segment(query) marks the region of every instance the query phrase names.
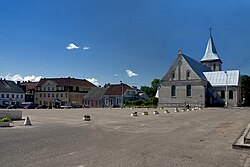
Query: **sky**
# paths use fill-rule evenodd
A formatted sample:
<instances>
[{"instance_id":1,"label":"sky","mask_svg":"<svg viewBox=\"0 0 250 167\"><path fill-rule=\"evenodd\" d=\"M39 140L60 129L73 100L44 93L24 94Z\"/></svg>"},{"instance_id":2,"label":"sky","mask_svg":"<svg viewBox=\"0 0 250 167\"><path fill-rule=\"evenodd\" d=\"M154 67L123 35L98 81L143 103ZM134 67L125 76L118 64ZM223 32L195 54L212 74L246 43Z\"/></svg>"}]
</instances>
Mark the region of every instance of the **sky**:
<instances>
[{"instance_id":1,"label":"sky","mask_svg":"<svg viewBox=\"0 0 250 167\"><path fill-rule=\"evenodd\" d=\"M152 80L156 78L161 79L176 58L179 49L185 54L199 61L203 57L209 37L209 28L212 27L212 34L218 54L223 62L222 68L226 70L231 69L239 69L242 75L250 75L250 57L249 52L250 30L250 1L246 0L175 0L0 0L0 77L15 80L26 80L37 81L41 78L70 77L85 79L102 86L106 83L116 84L121 82L138 87L145 85L150 86Z\"/></svg>"}]
</instances>

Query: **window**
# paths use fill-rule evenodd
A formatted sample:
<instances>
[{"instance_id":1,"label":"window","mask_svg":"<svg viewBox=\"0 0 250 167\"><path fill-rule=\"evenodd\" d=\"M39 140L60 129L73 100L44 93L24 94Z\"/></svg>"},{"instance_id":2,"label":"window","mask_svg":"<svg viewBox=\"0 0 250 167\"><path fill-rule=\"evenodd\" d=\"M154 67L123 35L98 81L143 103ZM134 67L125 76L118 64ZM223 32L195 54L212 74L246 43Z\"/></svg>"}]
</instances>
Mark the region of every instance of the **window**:
<instances>
[{"instance_id":1,"label":"window","mask_svg":"<svg viewBox=\"0 0 250 167\"><path fill-rule=\"evenodd\" d=\"M7 94L6 97L9 98L9 94Z\"/></svg>"},{"instance_id":2,"label":"window","mask_svg":"<svg viewBox=\"0 0 250 167\"><path fill-rule=\"evenodd\" d=\"M21 100L23 97L23 95L20 95Z\"/></svg>"},{"instance_id":3,"label":"window","mask_svg":"<svg viewBox=\"0 0 250 167\"><path fill-rule=\"evenodd\" d=\"M176 78L175 77L175 73L176 72L172 71L172 79Z\"/></svg>"},{"instance_id":4,"label":"window","mask_svg":"<svg viewBox=\"0 0 250 167\"><path fill-rule=\"evenodd\" d=\"M14 94L12 94L12 98L14 98Z\"/></svg>"},{"instance_id":5,"label":"window","mask_svg":"<svg viewBox=\"0 0 250 167\"><path fill-rule=\"evenodd\" d=\"M190 77L190 71L187 71L186 74L186 79L188 80Z\"/></svg>"},{"instance_id":6,"label":"window","mask_svg":"<svg viewBox=\"0 0 250 167\"><path fill-rule=\"evenodd\" d=\"M77 85L76 89L77 93L79 91L79 87Z\"/></svg>"},{"instance_id":7,"label":"window","mask_svg":"<svg viewBox=\"0 0 250 167\"><path fill-rule=\"evenodd\" d=\"M214 62L213 67L213 71L216 71L216 64Z\"/></svg>"},{"instance_id":8,"label":"window","mask_svg":"<svg viewBox=\"0 0 250 167\"><path fill-rule=\"evenodd\" d=\"M50 91L50 87L48 87L48 91Z\"/></svg>"},{"instance_id":9,"label":"window","mask_svg":"<svg viewBox=\"0 0 250 167\"><path fill-rule=\"evenodd\" d=\"M54 87L52 87L52 91L54 91Z\"/></svg>"},{"instance_id":10,"label":"window","mask_svg":"<svg viewBox=\"0 0 250 167\"><path fill-rule=\"evenodd\" d=\"M46 91L46 87L44 87L44 91Z\"/></svg>"},{"instance_id":11,"label":"window","mask_svg":"<svg viewBox=\"0 0 250 167\"><path fill-rule=\"evenodd\" d=\"M233 91L231 89L229 92L229 99L233 99Z\"/></svg>"},{"instance_id":12,"label":"window","mask_svg":"<svg viewBox=\"0 0 250 167\"><path fill-rule=\"evenodd\" d=\"M221 99L225 99L225 91L223 89L221 92Z\"/></svg>"},{"instance_id":13,"label":"window","mask_svg":"<svg viewBox=\"0 0 250 167\"><path fill-rule=\"evenodd\" d=\"M61 97L63 97L63 93L61 93Z\"/></svg>"},{"instance_id":14,"label":"window","mask_svg":"<svg viewBox=\"0 0 250 167\"><path fill-rule=\"evenodd\" d=\"M176 86L172 86L171 89L171 94L172 98L174 96L176 96Z\"/></svg>"},{"instance_id":15,"label":"window","mask_svg":"<svg viewBox=\"0 0 250 167\"><path fill-rule=\"evenodd\" d=\"M186 95L187 97L191 97L191 85L187 85L186 90Z\"/></svg>"},{"instance_id":16,"label":"window","mask_svg":"<svg viewBox=\"0 0 250 167\"><path fill-rule=\"evenodd\" d=\"M42 93L40 93L40 97L42 97Z\"/></svg>"},{"instance_id":17,"label":"window","mask_svg":"<svg viewBox=\"0 0 250 167\"><path fill-rule=\"evenodd\" d=\"M16 98L19 98L19 95L17 93Z\"/></svg>"},{"instance_id":18,"label":"window","mask_svg":"<svg viewBox=\"0 0 250 167\"><path fill-rule=\"evenodd\" d=\"M65 97L67 98L67 93L65 93Z\"/></svg>"},{"instance_id":19,"label":"window","mask_svg":"<svg viewBox=\"0 0 250 167\"><path fill-rule=\"evenodd\" d=\"M48 97L50 97L50 93L48 93Z\"/></svg>"},{"instance_id":20,"label":"window","mask_svg":"<svg viewBox=\"0 0 250 167\"><path fill-rule=\"evenodd\" d=\"M52 93L52 97L54 98L54 93Z\"/></svg>"},{"instance_id":21,"label":"window","mask_svg":"<svg viewBox=\"0 0 250 167\"><path fill-rule=\"evenodd\" d=\"M44 92L44 97L46 97L46 94Z\"/></svg>"},{"instance_id":22,"label":"window","mask_svg":"<svg viewBox=\"0 0 250 167\"><path fill-rule=\"evenodd\" d=\"M2 94L1 97L4 98L4 94Z\"/></svg>"},{"instance_id":23,"label":"window","mask_svg":"<svg viewBox=\"0 0 250 167\"><path fill-rule=\"evenodd\" d=\"M57 92L56 96L58 99L59 96Z\"/></svg>"}]
</instances>

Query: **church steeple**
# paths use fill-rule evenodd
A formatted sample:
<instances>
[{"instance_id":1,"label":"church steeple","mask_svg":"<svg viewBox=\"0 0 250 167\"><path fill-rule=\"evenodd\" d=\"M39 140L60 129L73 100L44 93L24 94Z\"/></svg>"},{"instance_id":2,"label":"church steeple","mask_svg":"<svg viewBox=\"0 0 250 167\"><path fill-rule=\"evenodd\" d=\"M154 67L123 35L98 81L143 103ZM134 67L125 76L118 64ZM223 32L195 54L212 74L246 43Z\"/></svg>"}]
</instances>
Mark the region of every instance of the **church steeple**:
<instances>
[{"instance_id":1,"label":"church steeple","mask_svg":"<svg viewBox=\"0 0 250 167\"><path fill-rule=\"evenodd\" d=\"M201 63L211 68L212 71L221 71L221 66L222 62L219 57L215 47L211 33L211 28L210 30L210 35L207 45L205 53L202 59L201 58Z\"/></svg>"}]
</instances>

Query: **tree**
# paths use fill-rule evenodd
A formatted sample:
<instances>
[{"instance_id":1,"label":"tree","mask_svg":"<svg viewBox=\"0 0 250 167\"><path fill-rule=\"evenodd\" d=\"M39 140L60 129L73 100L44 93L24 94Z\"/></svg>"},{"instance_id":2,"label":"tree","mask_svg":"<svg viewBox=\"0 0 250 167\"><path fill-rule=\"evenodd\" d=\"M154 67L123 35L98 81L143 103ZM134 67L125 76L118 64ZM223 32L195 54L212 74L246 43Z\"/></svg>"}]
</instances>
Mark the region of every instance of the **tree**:
<instances>
[{"instance_id":1,"label":"tree","mask_svg":"<svg viewBox=\"0 0 250 167\"><path fill-rule=\"evenodd\" d=\"M141 90L145 92L150 98L153 97L155 97L157 90L157 88L160 82L160 79L154 79L151 83L151 87L145 86L141 86Z\"/></svg>"},{"instance_id":2,"label":"tree","mask_svg":"<svg viewBox=\"0 0 250 167\"><path fill-rule=\"evenodd\" d=\"M151 87L157 91L157 87L159 86L160 80L161 79L154 79L151 83Z\"/></svg>"},{"instance_id":3,"label":"tree","mask_svg":"<svg viewBox=\"0 0 250 167\"><path fill-rule=\"evenodd\" d=\"M249 106L250 106L250 76L244 75L242 75L241 78L241 96L243 101L241 102L245 103L242 105Z\"/></svg>"}]
</instances>

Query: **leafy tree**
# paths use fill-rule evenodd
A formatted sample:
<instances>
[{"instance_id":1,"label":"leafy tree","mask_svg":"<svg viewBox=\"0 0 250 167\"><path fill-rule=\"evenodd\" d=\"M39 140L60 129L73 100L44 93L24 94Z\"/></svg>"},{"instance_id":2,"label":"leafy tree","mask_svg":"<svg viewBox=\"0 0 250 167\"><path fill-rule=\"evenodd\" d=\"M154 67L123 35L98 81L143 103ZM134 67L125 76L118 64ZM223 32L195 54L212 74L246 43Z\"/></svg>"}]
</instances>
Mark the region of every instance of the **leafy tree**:
<instances>
[{"instance_id":1,"label":"leafy tree","mask_svg":"<svg viewBox=\"0 0 250 167\"><path fill-rule=\"evenodd\" d=\"M160 79L154 79L151 83L151 87L157 91L157 88L160 82Z\"/></svg>"},{"instance_id":2,"label":"leafy tree","mask_svg":"<svg viewBox=\"0 0 250 167\"><path fill-rule=\"evenodd\" d=\"M154 79L151 83L151 87L145 86L141 86L141 90L145 92L150 98L153 97L155 97L157 90L157 88L160 82L160 79Z\"/></svg>"},{"instance_id":3,"label":"leafy tree","mask_svg":"<svg viewBox=\"0 0 250 167\"><path fill-rule=\"evenodd\" d=\"M250 76L244 75L242 75L241 78L241 94L243 105L248 106L250 106Z\"/></svg>"}]
</instances>

